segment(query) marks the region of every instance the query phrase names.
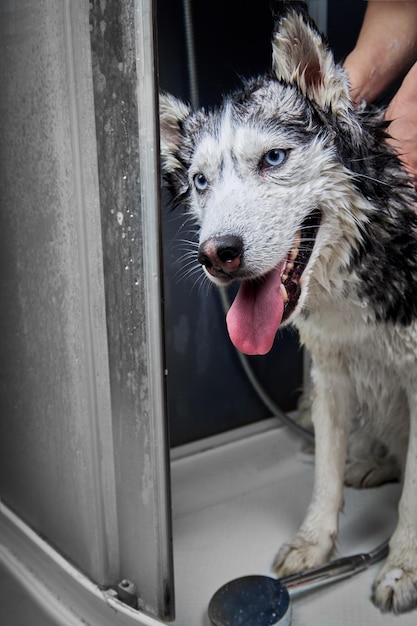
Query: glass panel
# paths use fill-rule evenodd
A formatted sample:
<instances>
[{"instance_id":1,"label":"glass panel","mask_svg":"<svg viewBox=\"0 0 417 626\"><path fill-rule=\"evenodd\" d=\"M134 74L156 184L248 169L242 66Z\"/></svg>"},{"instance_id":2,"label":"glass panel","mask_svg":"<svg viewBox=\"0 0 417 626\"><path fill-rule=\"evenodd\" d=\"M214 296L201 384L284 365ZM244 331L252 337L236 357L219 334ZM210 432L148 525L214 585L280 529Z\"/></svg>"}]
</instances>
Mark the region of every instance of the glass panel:
<instances>
[{"instance_id":1,"label":"glass panel","mask_svg":"<svg viewBox=\"0 0 417 626\"><path fill-rule=\"evenodd\" d=\"M173 595L168 467L165 425L164 370L161 325L161 286L159 278L159 187L157 167L152 1L33 0L20 3L5 0L0 6L0 108L1 286L0 489L0 498L29 525L100 586L115 586L122 579L132 579L138 590L140 608L165 620L173 616Z\"/></svg>"}]
</instances>

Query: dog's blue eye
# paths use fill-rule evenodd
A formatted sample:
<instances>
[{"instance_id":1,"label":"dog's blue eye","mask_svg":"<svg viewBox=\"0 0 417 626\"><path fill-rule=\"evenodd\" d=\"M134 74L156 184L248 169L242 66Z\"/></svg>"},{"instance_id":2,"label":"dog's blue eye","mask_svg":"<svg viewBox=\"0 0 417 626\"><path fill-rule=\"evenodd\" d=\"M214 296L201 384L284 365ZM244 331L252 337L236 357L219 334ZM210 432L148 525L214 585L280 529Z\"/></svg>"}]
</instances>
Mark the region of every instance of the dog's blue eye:
<instances>
[{"instance_id":1,"label":"dog's blue eye","mask_svg":"<svg viewBox=\"0 0 417 626\"><path fill-rule=\"evenodd\" d=\"M261 166L262 168L275 167L279 166L283 164L287 157L287 151L282 149L272 149L265 154L262 159Z\"/></svg>"},{"instance_id":2,"label":"dog's blue eye","mask_svg":"<svg viewBox=\"0 0 417 626\"><path fill-rule=\"evenodd\" d=\"M208 182L205 176L201 173L197 173L193 178L195 187L199 191L204 191L206 190L208 186Z\"/></svg>"}]
</instances>

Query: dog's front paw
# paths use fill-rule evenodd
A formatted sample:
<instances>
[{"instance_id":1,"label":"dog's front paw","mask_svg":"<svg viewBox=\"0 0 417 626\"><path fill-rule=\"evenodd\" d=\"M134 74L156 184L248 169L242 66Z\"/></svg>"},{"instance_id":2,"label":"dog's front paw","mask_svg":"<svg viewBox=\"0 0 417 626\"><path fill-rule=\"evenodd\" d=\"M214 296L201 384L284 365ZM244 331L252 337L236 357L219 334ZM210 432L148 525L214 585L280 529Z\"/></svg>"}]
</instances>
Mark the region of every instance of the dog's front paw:
<instances>
[{"instance_id":1,"label":"dog's front paw","mask_svg":"<svg viewBox=\"0 0 417 626\"><path fill-rule=\"evenodd\" d=\"M392 612L396 614L408 611L417 607L417 569L406 569L396 565L390 559L381 571L374 584L372 600L383 612Z\"/></svg>"},{"instance_id":2,"label":"dog's front paw","mask_svg":"<svg viewBox=\"0 0 417 626\"><path fill-rule=\"evenodd\" d=\"M327 562L332 555L334 546L333 541L329 544L324 545L318 542L313 542L308 540L301 536L296 536L293 541L283 545L279 551L273 563L273 569L276 575L280 577L319 566Z\"/></svg>"}]
</instances>

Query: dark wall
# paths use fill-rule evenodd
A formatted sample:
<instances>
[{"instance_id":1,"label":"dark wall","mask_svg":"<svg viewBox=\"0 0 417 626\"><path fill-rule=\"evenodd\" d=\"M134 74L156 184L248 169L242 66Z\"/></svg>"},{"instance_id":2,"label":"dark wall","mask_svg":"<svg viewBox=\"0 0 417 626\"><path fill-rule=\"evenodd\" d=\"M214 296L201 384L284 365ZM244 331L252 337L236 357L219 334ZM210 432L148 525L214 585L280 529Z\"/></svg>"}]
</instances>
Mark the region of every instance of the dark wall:
<instances>
[{"instance_id":1,"label":"dark wall","mask_svg":"<svg viewBox=\"0 0 417 626\"><path fill-rule=\"evenodd\" d=\"M328 27L327 38L337 60L342 61L352 49L356 41L360 28L367 3L365 0L349 0L348 2L341 0L328 0L328 8L327 23Z\"/></svg>"},{"instance_id":2,"label":"dark wall","mask_svg":"<svg viewBox=\"0 0 417 626\"><path fill-rule=\"evenodd\" d=\"M196 0L192 3L192 11L200 100L202 105L211 105L219 102L223 93L240 84L240 77L264 71L269 66L271 57L270 42L272 27L272 18L269 8L270 0L239 0L226 1L214 0L209 3ZM189 95L188 88L186 50L182 0L158 0L159 57L160 84L163 89L187 99Z\"/></svg>"}]
</instances>

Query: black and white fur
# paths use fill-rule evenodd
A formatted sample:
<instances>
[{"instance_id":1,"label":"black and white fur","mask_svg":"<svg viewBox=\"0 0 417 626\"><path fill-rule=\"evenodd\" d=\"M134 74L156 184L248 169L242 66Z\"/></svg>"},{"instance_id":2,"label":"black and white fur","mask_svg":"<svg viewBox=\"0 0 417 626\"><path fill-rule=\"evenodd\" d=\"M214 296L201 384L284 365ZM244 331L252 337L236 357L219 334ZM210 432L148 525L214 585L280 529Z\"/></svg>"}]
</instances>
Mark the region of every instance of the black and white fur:
<instances>
[{"instance_id":1,"label":"black and white fur","mask_svg":"<svg viewBox=\"0 0 417 626\"><path fill-rule=\"evenodd\" d=\"M372 485L401 474L403 485L398 525L390 541L389 558L374 583L373 600L383 611L403 612L417 606L417 221L413 206L414 193L398 159L387 143L382 111L356 110L349 96L349 84L344 70L336 63L321 36L303 11L288 8L278 21L273 39L273 72L244 83L242 90L226 98L219 109L194 111L171 96L161 96L161 138L164 175L179 202L186 202L200 229L199 259L208 277L221 286L234 281L260 281L278 266L298 253L299 273L288 287L289 298L281 325L293 323L312 356L312 417L316 435L315 489L306 517L295 538L280 549L273 568L281 575L319 565L332 557L338 530L338 515L343 505L343 488L349 433L354 418L360 422L365 436L375 438L389 450L388 465L369 457L348 468L350 483ZM284 272L280 282L290 281Z\"/></svg>"}]
</instances>

